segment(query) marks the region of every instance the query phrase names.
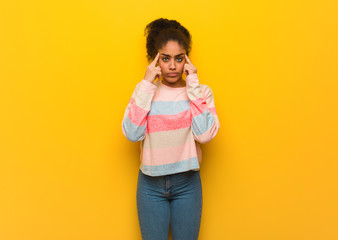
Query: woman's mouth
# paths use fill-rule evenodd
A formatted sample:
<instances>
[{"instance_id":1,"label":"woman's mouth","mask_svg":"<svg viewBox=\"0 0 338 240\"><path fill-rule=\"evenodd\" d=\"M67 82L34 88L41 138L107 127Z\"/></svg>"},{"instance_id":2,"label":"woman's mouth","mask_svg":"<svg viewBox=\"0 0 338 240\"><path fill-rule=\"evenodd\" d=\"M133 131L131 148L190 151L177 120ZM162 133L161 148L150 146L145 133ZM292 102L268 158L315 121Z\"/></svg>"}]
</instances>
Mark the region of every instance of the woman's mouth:
<instances>
[{"instance_id":1,"label":"woman's mouth","mask_svg":"<svg viewBox=\"0 0 338 240\"><path fill-rule=\"evenodd\" d=\"M167 76L170 77L174 77L178 76L178 73L168 73Z\"/></svg>"}]
</instances>

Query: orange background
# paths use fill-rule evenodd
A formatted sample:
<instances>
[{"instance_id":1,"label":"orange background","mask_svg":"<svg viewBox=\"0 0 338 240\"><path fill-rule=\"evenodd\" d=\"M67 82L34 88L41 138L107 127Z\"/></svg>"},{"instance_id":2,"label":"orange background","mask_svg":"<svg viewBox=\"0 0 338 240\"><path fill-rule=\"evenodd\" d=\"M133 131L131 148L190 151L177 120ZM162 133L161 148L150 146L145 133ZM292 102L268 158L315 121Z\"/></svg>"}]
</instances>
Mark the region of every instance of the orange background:
<instances>
[{"instance_id":1,"label":"orange background","mask_svg":"<svg viewBox=\"0 0 338 240\"><path fill-rule=\"evenodd\" d=\"M121 124L124 111L134 88L143 77L147 67L144 28L148 22L160 17L178 20L191 31L193 44L190 59L198 70L200 82L209 85L213 90L221 128L215 139L203 147L203 162L201 168L203 195L203 209L200 236L200 240L331 240L338 239L338 126L338 13L337 0L297 1L290 0L278 1L179 1L107 1L103 0L61 1L0 1L0 239L5 240L75 240L141 239L136 212L136 188L139 165L139 143L131 143L122 135Z\"/></svg>"}]
</instances>

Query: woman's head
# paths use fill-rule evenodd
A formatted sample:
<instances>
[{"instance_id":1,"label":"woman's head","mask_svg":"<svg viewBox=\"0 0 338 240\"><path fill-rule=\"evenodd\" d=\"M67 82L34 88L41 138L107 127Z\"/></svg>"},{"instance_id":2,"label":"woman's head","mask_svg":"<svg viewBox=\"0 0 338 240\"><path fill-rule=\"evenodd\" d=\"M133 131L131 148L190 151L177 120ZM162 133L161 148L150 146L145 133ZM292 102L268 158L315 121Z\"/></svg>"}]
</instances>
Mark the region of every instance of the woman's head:
<instances>
[{"instance_id":1,"label":"woman's head","mask_svg":"<svg viewBox=\"0 0 338 240\"><path fill-rule=\"evenodd\" d=\"M146 46L148 55L147 56L149 62L153 60L159 51L160 55L158 62L161 69L163 78L168 85L172 85L177 84L182 80L182 75L185 62L185 54L188 55L191 49L191 36L188 30L175 20L170 20L162 18L155 20L148 24L145 29L145 35L147 35L147 42Z\"/></svg>"},{"instance_id":2,"label":"woman's head","mask_svg":"<svg viewBox=\"0 0 338 240\"><path fill-rule=\"evenodd\" d=\"M170 40L176 41L182 48L186 50L187 56L191 50L191 36L188 30L175 20L170 20L163 18L159 18L149 23L145 28L144 33L147 37L146 47L147 49L147 58L149 62L154 59L159 50Z\"/></svg>"}]
</instances>

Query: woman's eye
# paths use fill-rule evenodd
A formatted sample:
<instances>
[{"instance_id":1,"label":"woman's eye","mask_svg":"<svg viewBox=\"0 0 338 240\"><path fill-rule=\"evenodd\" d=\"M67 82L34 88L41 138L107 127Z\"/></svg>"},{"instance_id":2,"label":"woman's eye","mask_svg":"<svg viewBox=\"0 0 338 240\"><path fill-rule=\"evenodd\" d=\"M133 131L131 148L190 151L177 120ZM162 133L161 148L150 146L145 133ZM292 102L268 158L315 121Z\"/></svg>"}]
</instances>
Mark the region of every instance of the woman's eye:
<instances>
[{"instance_id":1,"label":"woman's eye","mask_svg":"<svg viewBox=\"0 0 338 240\"><path fill-rule=\"evenodd\" d=\"M184 58L177 58L177 59L180 63L183 59Z\"/></svg>"},{"instance_id":2,"label":"woman's eye","mask_svg":"<svg viewBox=\"0 0 338 240\"><path fill-rule=\"evenodd\" d=\"M168 58L166 57L161 59L164 61L167 61Z\"/></svg>"}]
</instances>

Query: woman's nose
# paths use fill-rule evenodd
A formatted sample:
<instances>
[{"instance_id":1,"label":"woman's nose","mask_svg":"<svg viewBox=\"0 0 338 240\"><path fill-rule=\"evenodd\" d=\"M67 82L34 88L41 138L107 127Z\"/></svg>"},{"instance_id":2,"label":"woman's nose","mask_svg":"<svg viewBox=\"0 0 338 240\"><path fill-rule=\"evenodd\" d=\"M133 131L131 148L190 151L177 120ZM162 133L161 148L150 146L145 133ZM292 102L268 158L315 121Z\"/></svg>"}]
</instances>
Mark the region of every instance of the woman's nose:
<instances>
[{"instance_id":1,"label":"woman's nose","mask_svg":"<svg viewBox=\"0 0 338 240\"><path fill-rule=\"evenodd\" d=\"M172 70L176 69L176 68L174 60L171 60L169 65L169 69Z\"/></svg>"}]
</instances>

